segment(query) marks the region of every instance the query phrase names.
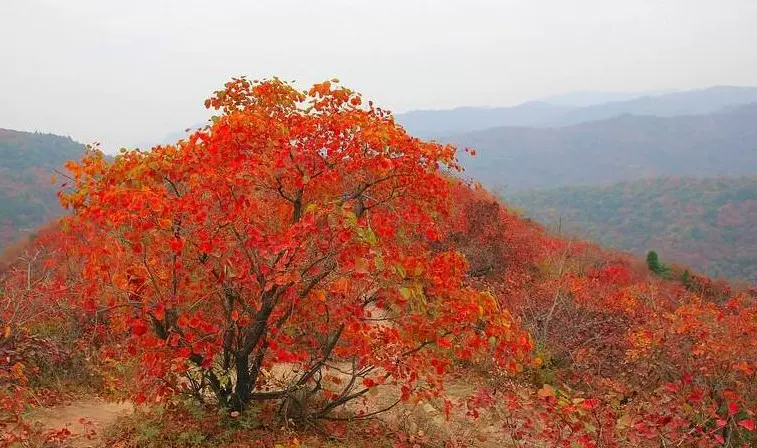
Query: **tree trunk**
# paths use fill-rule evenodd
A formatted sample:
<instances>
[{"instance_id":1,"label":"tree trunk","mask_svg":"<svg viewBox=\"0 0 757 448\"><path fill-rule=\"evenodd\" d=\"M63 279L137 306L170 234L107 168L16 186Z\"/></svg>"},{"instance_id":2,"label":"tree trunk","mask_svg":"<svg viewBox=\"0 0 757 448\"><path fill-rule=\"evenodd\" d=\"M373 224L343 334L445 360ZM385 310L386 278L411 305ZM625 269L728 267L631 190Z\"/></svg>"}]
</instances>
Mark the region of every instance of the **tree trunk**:
<instances>
[{"instance_id":1,"label":"tree trunk","mask_svg":"<svg viewBox=\"0 0 757 448\"><path fill-rule=\"evenodd\" d=\"M236 358L235 371L236 369L237 380L235 389L231 404L232 410L241 411L245 410L250 400L250 395L254 386L251 382L251 377L249 369L249 359L248 355L238 355Z\"/></svg>"}]
</instances>

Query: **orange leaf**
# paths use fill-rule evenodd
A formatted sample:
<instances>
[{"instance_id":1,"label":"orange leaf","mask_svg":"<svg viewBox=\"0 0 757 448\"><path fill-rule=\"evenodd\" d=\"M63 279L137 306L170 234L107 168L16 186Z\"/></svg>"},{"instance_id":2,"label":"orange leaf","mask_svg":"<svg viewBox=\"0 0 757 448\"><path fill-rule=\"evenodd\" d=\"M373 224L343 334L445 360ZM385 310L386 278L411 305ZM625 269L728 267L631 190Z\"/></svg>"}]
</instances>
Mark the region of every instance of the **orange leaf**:
<instances>
[{"instance_id":1,"label":"orange leaf","mask_svg":"<svg viewBox=\"0 0 757 448\"><path fill-rule=\"evenodd\" d=\"M154 313L155 318L162 321L165 317L165 305L161 303L155 308Z\"/></svg>"},{"instance_id":2,"label":"orange leaf","mask_svg":"<svg viewBox=\"0 0 757 448\"><path fill-rule=\"evenodd\" d=\"M319 301L324 302L326 299L326 291L325 291L321 289L316 289L318 290L313 290L312 295Z\"/></svg>"},{"instance_id":3,"label":"orange leaf","mask_svg":"<svg viewBox=\"0 0 757 448\"><path fill-rule=\"evenodd\" d=\"M546 384L544 384L542 388L538 391L538 396L542 398L551 397L555 395L555 390L553 386Z\"/></svg>"}]
</instances>

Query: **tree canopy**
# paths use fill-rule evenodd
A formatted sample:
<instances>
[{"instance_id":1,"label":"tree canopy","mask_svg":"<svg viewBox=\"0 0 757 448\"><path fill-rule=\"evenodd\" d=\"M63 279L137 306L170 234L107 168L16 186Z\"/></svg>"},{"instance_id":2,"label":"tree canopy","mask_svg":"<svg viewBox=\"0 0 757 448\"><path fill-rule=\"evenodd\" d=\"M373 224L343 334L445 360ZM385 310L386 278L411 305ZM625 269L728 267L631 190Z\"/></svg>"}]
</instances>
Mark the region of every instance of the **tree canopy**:
<instances>
[{"instance_id":1,"label":"tree canopy","mask_svg":"<svg viewBox=\"0 0 757 448\"><path fill-rule=\"evenodd\" d=\"M205 103L220 112L209 126L175 145L122 153L109 165L97 151L90 151L81 163L68 164L74 180L60 198L75 213L63 226L83 237L71 246L82 267L81 299L89 309L110 308L109 326L131 331L123 355L140 356L144 366L142 380L154 394L190 393L203 401L210 392L219 405L243 411L252 400L282 399L303 388L321 400L320 407L309 412L308 418L324 417L333 409L388 381L402 384L402 398L439 393L445 366L454 358L492 357L500 367L516 370L531 347L531 340L499 306L492 295L463 285L466 261L458 252L436 250L431 246L439 238L438 221L449 213L451 181L441 170L458 170L454 147L414 139L396 125L391 115L331 80L303 92L278 79L255 82L235 78ZM301 376L282 389L266 383L260 371L277 363L299 364ZM326 365L349 372L345 385L326 386Z\"/></svg>"}]
</instances>

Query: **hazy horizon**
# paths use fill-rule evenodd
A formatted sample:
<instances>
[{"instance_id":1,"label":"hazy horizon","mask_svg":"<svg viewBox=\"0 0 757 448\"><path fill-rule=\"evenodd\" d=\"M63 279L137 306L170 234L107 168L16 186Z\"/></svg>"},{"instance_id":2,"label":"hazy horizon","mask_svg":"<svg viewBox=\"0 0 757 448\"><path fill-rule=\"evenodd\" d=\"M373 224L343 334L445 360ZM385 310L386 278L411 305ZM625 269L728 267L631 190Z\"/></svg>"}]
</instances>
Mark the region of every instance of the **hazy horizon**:
<instances>
[{"instance_id":1,"label":"hazy horizon","mask_svg":"<svg viewBox=\"0 0 757 448\"><path fill-rule=\"evenodd\" d=\"M174 1L123 3L89 0L60 3L49 0L8 0L0 18L3 68L0 72L0 128L49 132L67 135L85 143L100 141L109 153L121 146L131 146L159 139L205 119L204 100L232 76L266 77L277 75L304 88L315 82L334 77L381 105L398 113L418 109L440 109L467 106L508 106L565 93L587 91L626 92L697 89L716 85L757 86L757 54L750 47L757 39L757 2L746 0L712 1L644 1L615 3L597 0L528 2L524 1L437 1L359 3L342 0L311 2Z\"/></svg>"}]
</instances>

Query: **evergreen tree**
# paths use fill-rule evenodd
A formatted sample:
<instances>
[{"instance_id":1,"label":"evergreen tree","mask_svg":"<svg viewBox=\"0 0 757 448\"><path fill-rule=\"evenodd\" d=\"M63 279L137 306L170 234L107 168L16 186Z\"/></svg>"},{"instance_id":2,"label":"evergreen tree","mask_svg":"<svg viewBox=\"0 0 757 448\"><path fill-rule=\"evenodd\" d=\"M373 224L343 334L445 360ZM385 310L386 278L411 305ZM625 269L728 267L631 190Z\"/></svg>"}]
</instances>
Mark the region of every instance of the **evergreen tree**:
<instances>
[{"instance_id":1,"label":"evergreen tree","mask_svg":"<svg viewBox=\"0 0 757 448\"><path fill-rule=\"evenodd\" d=\"M687 268L683 273L681 277L681 280L686 289L691 291L693 289L694 285L693 279L689 270Z\"/></svg>"},{"instance_id":2,"label":"evergreen tree","mask_svg":"<svg viewBox=\"0 0 757 448\"><path fill-rule=\"evenodd\" d=\"M646 260L649 270L655 274L659 276L664 276L668 272L668 268L659 261L658 254L654 250L650 250L647 254Z\"/></svg>"}]
</instances>

